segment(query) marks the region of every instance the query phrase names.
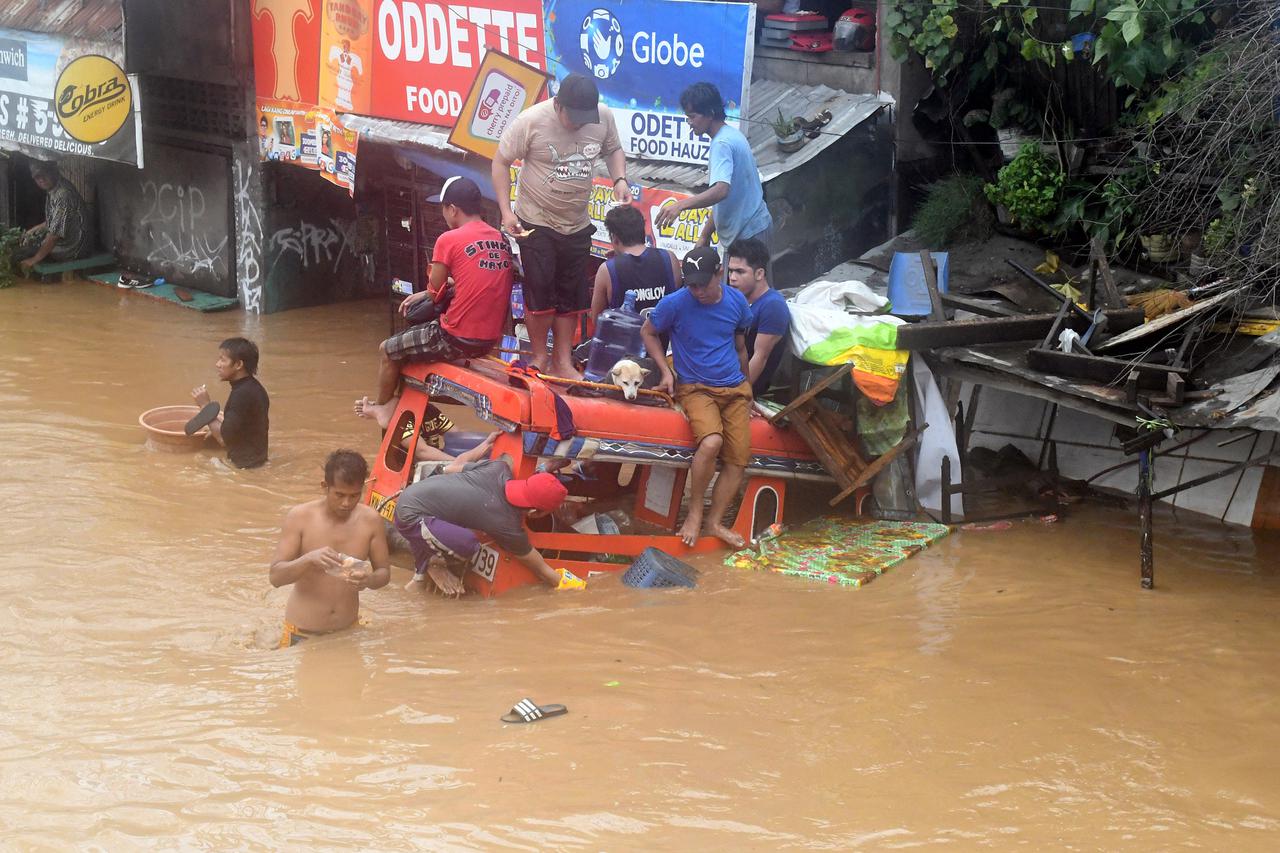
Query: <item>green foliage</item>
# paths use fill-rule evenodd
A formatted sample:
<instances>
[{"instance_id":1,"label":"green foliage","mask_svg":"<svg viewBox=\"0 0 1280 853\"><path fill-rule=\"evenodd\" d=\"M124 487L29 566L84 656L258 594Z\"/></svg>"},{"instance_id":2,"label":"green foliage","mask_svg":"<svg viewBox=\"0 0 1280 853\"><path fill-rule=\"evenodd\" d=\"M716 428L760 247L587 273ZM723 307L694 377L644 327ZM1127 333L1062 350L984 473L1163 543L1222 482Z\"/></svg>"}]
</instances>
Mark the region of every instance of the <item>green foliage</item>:
<instances>
[{"instance_id":1,"label":"green foliage","mask_svg":"<svg viewBox=\"0 0 1280 853\"><path fill-rule=\"evenodd\" d=\"M1058 209L1065 176L1058 164L1044 153L1038 144L1028 143L1023 145L1016 157L998 172L996 184L986 184L984 191L989 201L1006 209L1015 225L1044 234L1052 230L1049 219Z\"/></svg>"},{"instance_id":2,"label":"green foliage","mask_svg":"<svg viewBox=\"0 0 1280 853\"><path fill-rule=\"evenodd\" d=\"M953 82L958 71L968 68L970 84L992 77L1010 55L1049 66L1078 59L1070 36L1086 33L1094 35L1091 63L1102 67L1115 84L1132 90L1129 103L1158 84L1177 67L1193 58L1209 10L1221 4L1215 0L1071 0L1068 34L1051 33L1039 24L1041 0L988 0L984 2L949 0L892 0L882 22L895 57L901 60L911 53L920 55L938 83Z\"/></svg>"},{"instance_id":3,"label":"green foliage","mask_svg":"<svg viewBox=\"0 0 1280 853\"><path fill-rule=\"evenodd\" d=\"M16 282L13 259L14 250L19 246L23 232L21 228L11 228L0 232L0 289L13 286Z\"/></svg>"},{"instance_id":4,"label":"green foliage","mask_svg":"<svg viewBox=\"0 0 1280 853\"><path fill-rule=\"evenodd\" d=\"M925 199L914 215L911 227L923 244L930 247L943 248L960 243L982 241L991 235L994 225L994 217L984 195L982 178L970 175L959 175L942 179L928 187Z\"/></svg>"}]
</instances>

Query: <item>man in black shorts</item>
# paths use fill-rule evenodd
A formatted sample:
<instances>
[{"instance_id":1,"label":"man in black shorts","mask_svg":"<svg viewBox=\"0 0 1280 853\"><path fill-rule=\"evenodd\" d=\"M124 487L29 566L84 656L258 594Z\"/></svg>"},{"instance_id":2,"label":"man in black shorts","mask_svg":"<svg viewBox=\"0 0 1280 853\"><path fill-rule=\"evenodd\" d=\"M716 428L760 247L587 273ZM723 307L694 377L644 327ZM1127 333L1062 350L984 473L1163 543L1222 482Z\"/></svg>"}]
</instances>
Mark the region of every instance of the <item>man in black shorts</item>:
<instances>
[{"instance_id":1,"label":"man in black shorts","mask_svg":"<svg viewBox=\"0 0 1280 853\"><path fill-rule=\"evenodd\" d=\"M518 239L524 275L525 320L533 350L532 366L565 378L581 378L571 359L573 339L581 315L589 309L591 297L587 271L594 229L587 214L595 163L603 157L613 180L613 197L619 204L632 202L631 189L625 177L625 158L611 110L599 104L599 92L592 78L574 72L563 79L554 98L525 109L503 133L492 165L492 177L505 232ZM515 160L522 160L514 211L508 206L511 193L510 167ZM549 361L545 345L554 320L555 336Z\"/></svg>"}]
</instances>

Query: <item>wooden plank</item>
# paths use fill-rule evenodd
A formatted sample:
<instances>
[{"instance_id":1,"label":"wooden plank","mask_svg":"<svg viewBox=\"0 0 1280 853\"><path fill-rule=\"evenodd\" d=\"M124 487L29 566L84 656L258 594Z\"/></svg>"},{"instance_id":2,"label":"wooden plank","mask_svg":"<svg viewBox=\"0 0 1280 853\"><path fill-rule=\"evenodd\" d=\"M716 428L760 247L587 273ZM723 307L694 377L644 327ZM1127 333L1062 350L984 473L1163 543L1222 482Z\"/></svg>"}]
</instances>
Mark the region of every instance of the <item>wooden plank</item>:
<instances>
[{"instance_id":1,"label":"wooden plank","mask_svg":"<svg viewBox=\"0 0 1280 853\"><path fill-rule=\"evenodd\" d=\"M915 444L919 431L909 433L896 445L866 466L851 484L829 501L829 506L835 506L873 478L897 457ZM925 423L920 431L928 427Z\"/></svg>"},{"instance_id":2,"label":"wooden plank","mask_svg":"<svg viewBox=\"0 0 1280 853\"><path fill-rule=\"evenodd\" d=\"M1161 316L1141 326L1115 336L1094 348L1100 350L1111 349L1132 341L1140 339L1189 319L1226 302L1241 291L1238 287L1200 301L1189 307Z\"/></svg>"},{"instance_id":3,"label":"wooden plank","mask_svg":"<svg viewBox=\"0 0 1280 853\"><path fill-rule=\"evenodd\" d=\"M1180 376L1185 372L1185 368L1176 368L1164 365L1154 365L1101 356L1072 353L1037 348L1029 351L1027 357L1028 365L1034 369L1057 375L1085 380L1103 385L1122 385L1133 372L1138 375L1138 388L1150 390L1166 390L1169 375Z\"/></svg>"},{"instance_id":4,"label":"wooden plank","mask_svg":"<svg viewBox=\"0 0 1280 853\"><path fill-rule=\"evenodd\" d=\"M949 293L941 293L940 298L944 305L954 308L962 309L982 316L994 318L999 317L1014 317L1027 316L1024 312L1011 305L1005 305L991 301L979 299L964 295Z\"/></svg>"},{"instance_id":5,"label":"wooden plank","mask_svg":"<svg viewBox=\"0 0 1280 853\"><path fill-rule=\"evenodd\" d=\"M964 346L991 343L1007 343L1042 339L1050 332L1056 318L1055 314L1036 314L1002 318L993 318L936 323L929 321L898 326L897 347L902 350L924 350L949 346ZM1142 309L1125 309L1107 313L1109 329L1121 331L1131 329L1142 323ZM1083 320L1076 314L1069 315L1064 325L1083 333L1092 319Z\"/></svg>"},{"instance_id":6,"label":"wooden plank","mask_svg":"<svg viewBox=\"0 0 1280 853\"><path fill-rule=\"evenodd\" d=\"M1094 237L1091 242L1091 254L1101 274L1101 300L1103 307L1110 309L1118 309L1126 307L1126 303L1117 286L1100 238Z\"/></svg>"},{"instance_id":7,"label":"wooden plank","mask_svg":"<svg viewBox=\"0 0 1280 853\"><path fill-rule=\"evenodd\" d=\"M936 266L928 249L920 251L919 256L921 260L924 278L931 306L930 319L937 322L943 322L947 320L939 291Z\"/></svg>"},{"instance_id":8,"label":"wooden plank","mask_svg":"<svg viewBox=\"0 0 1280 853\"><path fill-rule=\"evenodd\" d=\"M770 423L777 424L786 417L835 383L846 375L852 375L852 367L848 365L835 365L829 374L813 386L799 395L790 403L769 419Z\"/></svg>"}]
</instances>

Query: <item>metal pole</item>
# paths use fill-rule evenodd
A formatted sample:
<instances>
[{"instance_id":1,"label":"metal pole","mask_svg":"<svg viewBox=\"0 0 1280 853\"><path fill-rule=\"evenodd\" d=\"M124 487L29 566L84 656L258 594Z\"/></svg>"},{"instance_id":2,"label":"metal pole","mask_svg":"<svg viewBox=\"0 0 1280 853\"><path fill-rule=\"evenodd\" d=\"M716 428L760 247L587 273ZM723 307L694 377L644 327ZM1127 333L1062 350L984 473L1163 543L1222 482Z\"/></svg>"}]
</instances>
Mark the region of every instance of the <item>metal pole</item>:
<instances>
[{"instance_id":1,"label":"metal pole","mask_svg":"<svg viewBox=\"0 0 1280 853\"><path fill-rule=\"evenodd\" d=\"M1140 545L1141 569L1141 588L1146 589L1154 589L1153 564L1153 538L1151 460L1151 449L1143 449L1139 456L1139 503L1141 538Z\"/></svg>"}]
</instances>

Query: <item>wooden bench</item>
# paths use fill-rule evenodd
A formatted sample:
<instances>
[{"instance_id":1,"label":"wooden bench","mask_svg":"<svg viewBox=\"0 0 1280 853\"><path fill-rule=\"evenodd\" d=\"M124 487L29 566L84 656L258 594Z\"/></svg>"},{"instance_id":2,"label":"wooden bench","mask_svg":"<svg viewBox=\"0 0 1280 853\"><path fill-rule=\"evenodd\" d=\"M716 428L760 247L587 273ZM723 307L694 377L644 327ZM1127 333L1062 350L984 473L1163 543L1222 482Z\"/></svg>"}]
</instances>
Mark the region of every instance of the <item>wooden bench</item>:
<instances>
[{"instance_id":1,"label":"wooden bench","mask_svg":"<svg viewBox=\"0 0 1280 853\"><path fill-rule=\"evenodd\" d=\"M46 282L60 281L67 272L97 272L114 267L117 263L113 254L104 252L81 259L61 262L54 262L48 261L37 264L32 268L31 277L37 281Z\"/></svg>"}]
</instances>

